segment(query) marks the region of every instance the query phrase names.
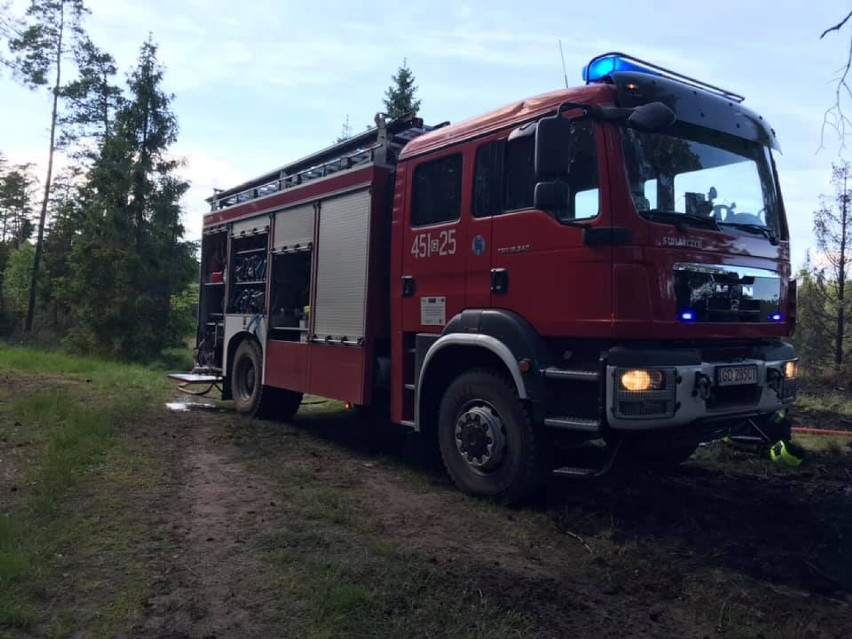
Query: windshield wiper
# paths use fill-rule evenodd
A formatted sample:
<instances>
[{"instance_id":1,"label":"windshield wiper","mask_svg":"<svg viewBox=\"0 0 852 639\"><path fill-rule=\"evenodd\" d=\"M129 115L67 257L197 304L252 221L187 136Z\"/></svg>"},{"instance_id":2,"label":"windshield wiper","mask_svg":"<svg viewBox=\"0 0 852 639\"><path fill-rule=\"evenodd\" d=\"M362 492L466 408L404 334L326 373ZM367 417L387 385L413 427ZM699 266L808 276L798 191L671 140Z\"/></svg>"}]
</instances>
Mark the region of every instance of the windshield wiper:
<instances>
[{"instance_id":1,"label":"windshield wiper","mask_svg":"<svg viewBox=\"0 0 852 639\"><path fill-rule=\"evenodd\" d=\"M720 230L719 224L714 218L695 214L686 213L670 210L651 209L640 213L650 218L671 223L676 225L680 223L684 224L697 223L705 227L715 230Z\"/></svg>"},{"instance_id":2,"label":"windshield wiper","mask_svg":"<svg viewBox=\"0 0 852 639\"><path fill-rule=\"evenodd\" d=\"M754 234L760 234L765 236L769 241L773 245L778 245L778 239L774 232L769 227L756 224L743 224L731 222L719 222L720 225L730 227L735 227Z\"/></svg>"}]
</instances>

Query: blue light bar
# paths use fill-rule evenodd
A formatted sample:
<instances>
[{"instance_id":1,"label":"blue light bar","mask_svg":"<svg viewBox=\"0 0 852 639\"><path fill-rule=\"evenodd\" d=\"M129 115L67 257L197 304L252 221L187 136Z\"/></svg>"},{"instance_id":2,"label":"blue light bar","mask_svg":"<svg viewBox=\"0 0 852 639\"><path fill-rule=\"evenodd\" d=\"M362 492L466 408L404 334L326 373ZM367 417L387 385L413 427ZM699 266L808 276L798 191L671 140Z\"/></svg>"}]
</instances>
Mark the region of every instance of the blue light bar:
<instances>
[{"instance_id":1,"label":"blue light bar","mask_svg":"<svg viewBox=\"0 0 852 639\"><path fill-rule=\"evenodd\" d=\"M652 76L663 77L717 94L733 101L740 102L744 100L743 96L652 63L621 52L606 52L594 58L583 68L583 80L588 83L602 81L617 72L635 72Z\"/></svg>"},{"instance_id":2,"label":"blue light bar","mask_svg":"<svg viewBox=\"0 0 852 639\"><path fill-rule=\"evenodd\" d=\"M680 318L681 320L687 322L692 321L696 318L695 317L694 313L691 311L685 311L680 313Z\"/></svg>"},{"instance_id":3,"label":"blue light bar","mask_svg":"<svg viewBox=\"0 0 852 639\"><path fill-rule=\"evenodd\" d=\"M778 312L776 312L769 316L769 320L775 322L779 322L783 320L784 318L782 314Z\"/></svg>"},{"instance_id":4,"label":"blue light bar","mask_svg":"<svg viewBox=\"0 0 852 639\"><path fill-rule=\"evenodd\" d=\"M596 82L608 77L614 72L625 71L629 71L645 73L651 75L660 76L661 74L647 66L640 64L635 61L617 54L607 54L591 60L583 69L583 80L588 83L592 82Z\"/></svg>"}]
</instances>

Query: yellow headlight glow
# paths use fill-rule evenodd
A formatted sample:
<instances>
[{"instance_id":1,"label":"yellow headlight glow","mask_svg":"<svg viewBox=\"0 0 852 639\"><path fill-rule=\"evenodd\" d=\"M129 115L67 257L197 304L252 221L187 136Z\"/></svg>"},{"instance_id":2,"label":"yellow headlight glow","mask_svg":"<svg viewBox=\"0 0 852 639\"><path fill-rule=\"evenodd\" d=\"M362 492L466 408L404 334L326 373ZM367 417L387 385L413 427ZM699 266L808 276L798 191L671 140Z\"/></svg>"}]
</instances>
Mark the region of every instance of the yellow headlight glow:
<instances>
[{"instance_id":1,"label":"yellow headlight glow","mask_svg":"<svg viewBox=\"0 0 852 639\"><path fill-rule=\"evenodd\" d=\"M624 389L631 392L641 392L655 390L660 390L665 388L665 376L662 370L650 370L636 369L623 372L620 379L621 384Z\"/></svg>"},{"instance_id":2,"label":"yellow headlight glow","mask_svg":"<svg viewBox=\"0 0 852 639\"><path fill-rule=\"evenodd\" d=\"M793 379L797 378L798 370L798 363L794 361L789 361L784 364L784 375L785 379Z\"/></svg>"},{"instance_id":3,"label":"yellow headlight glow","mask_svg":"<svg viewBox=\"0 0 852 639\"><path fill-rule=\"evenodd\" d=\"M648 371L640 370L631 370L622 374L621 379L621 384L626 390L636 392L647 391L651 385L651 378Z\"/></svg>"}]
</instances>

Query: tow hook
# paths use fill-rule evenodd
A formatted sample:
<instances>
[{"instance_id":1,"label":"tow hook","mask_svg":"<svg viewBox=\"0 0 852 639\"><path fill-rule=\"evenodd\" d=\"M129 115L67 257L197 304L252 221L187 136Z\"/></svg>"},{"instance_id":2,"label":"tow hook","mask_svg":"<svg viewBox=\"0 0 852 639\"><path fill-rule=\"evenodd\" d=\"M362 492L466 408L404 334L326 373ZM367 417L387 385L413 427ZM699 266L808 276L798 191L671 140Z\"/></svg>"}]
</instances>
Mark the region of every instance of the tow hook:
<instances>
[{"instance_id":1,"label":"tow hook","mask_svg":"<svg viewBox=\"0 0 852 639\"><path fill-rule=\"evenodd\" d=\"M695 377L695 384L692 396L699 396L705 401L709 399L711 395L712 381L710 377L705 374L700 372L696 372Z\"/></svg>"}]
</instances>

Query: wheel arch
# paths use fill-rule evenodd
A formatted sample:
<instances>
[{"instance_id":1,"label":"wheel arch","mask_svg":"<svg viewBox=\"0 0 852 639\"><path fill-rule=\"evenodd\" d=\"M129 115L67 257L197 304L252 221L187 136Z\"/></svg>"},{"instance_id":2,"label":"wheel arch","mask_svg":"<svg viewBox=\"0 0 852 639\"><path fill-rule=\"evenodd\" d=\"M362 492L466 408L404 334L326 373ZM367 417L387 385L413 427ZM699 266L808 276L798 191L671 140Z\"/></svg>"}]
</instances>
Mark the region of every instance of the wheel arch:
<instances>
[{"instance_id":1,"label":"wheel arch","mask_svg":"<svg viewBox=\"0 0 852 639\"><path fill-rule=\"evenodd\" d=\"M518 396L523 401L537 401L543 394L540 370L549 364L549 352L535 329L521 317L509 311L491 310L468 310L457 315L450 320L441 336L430 342L422 357L417 376L415 403L415 429L428 430L434 425L440 398L454 377L466 370L485 368L496 370L512 381ZM528 360L529 367L526 373L521 372L520 360Z\"/></svg>"}]
</instances>

